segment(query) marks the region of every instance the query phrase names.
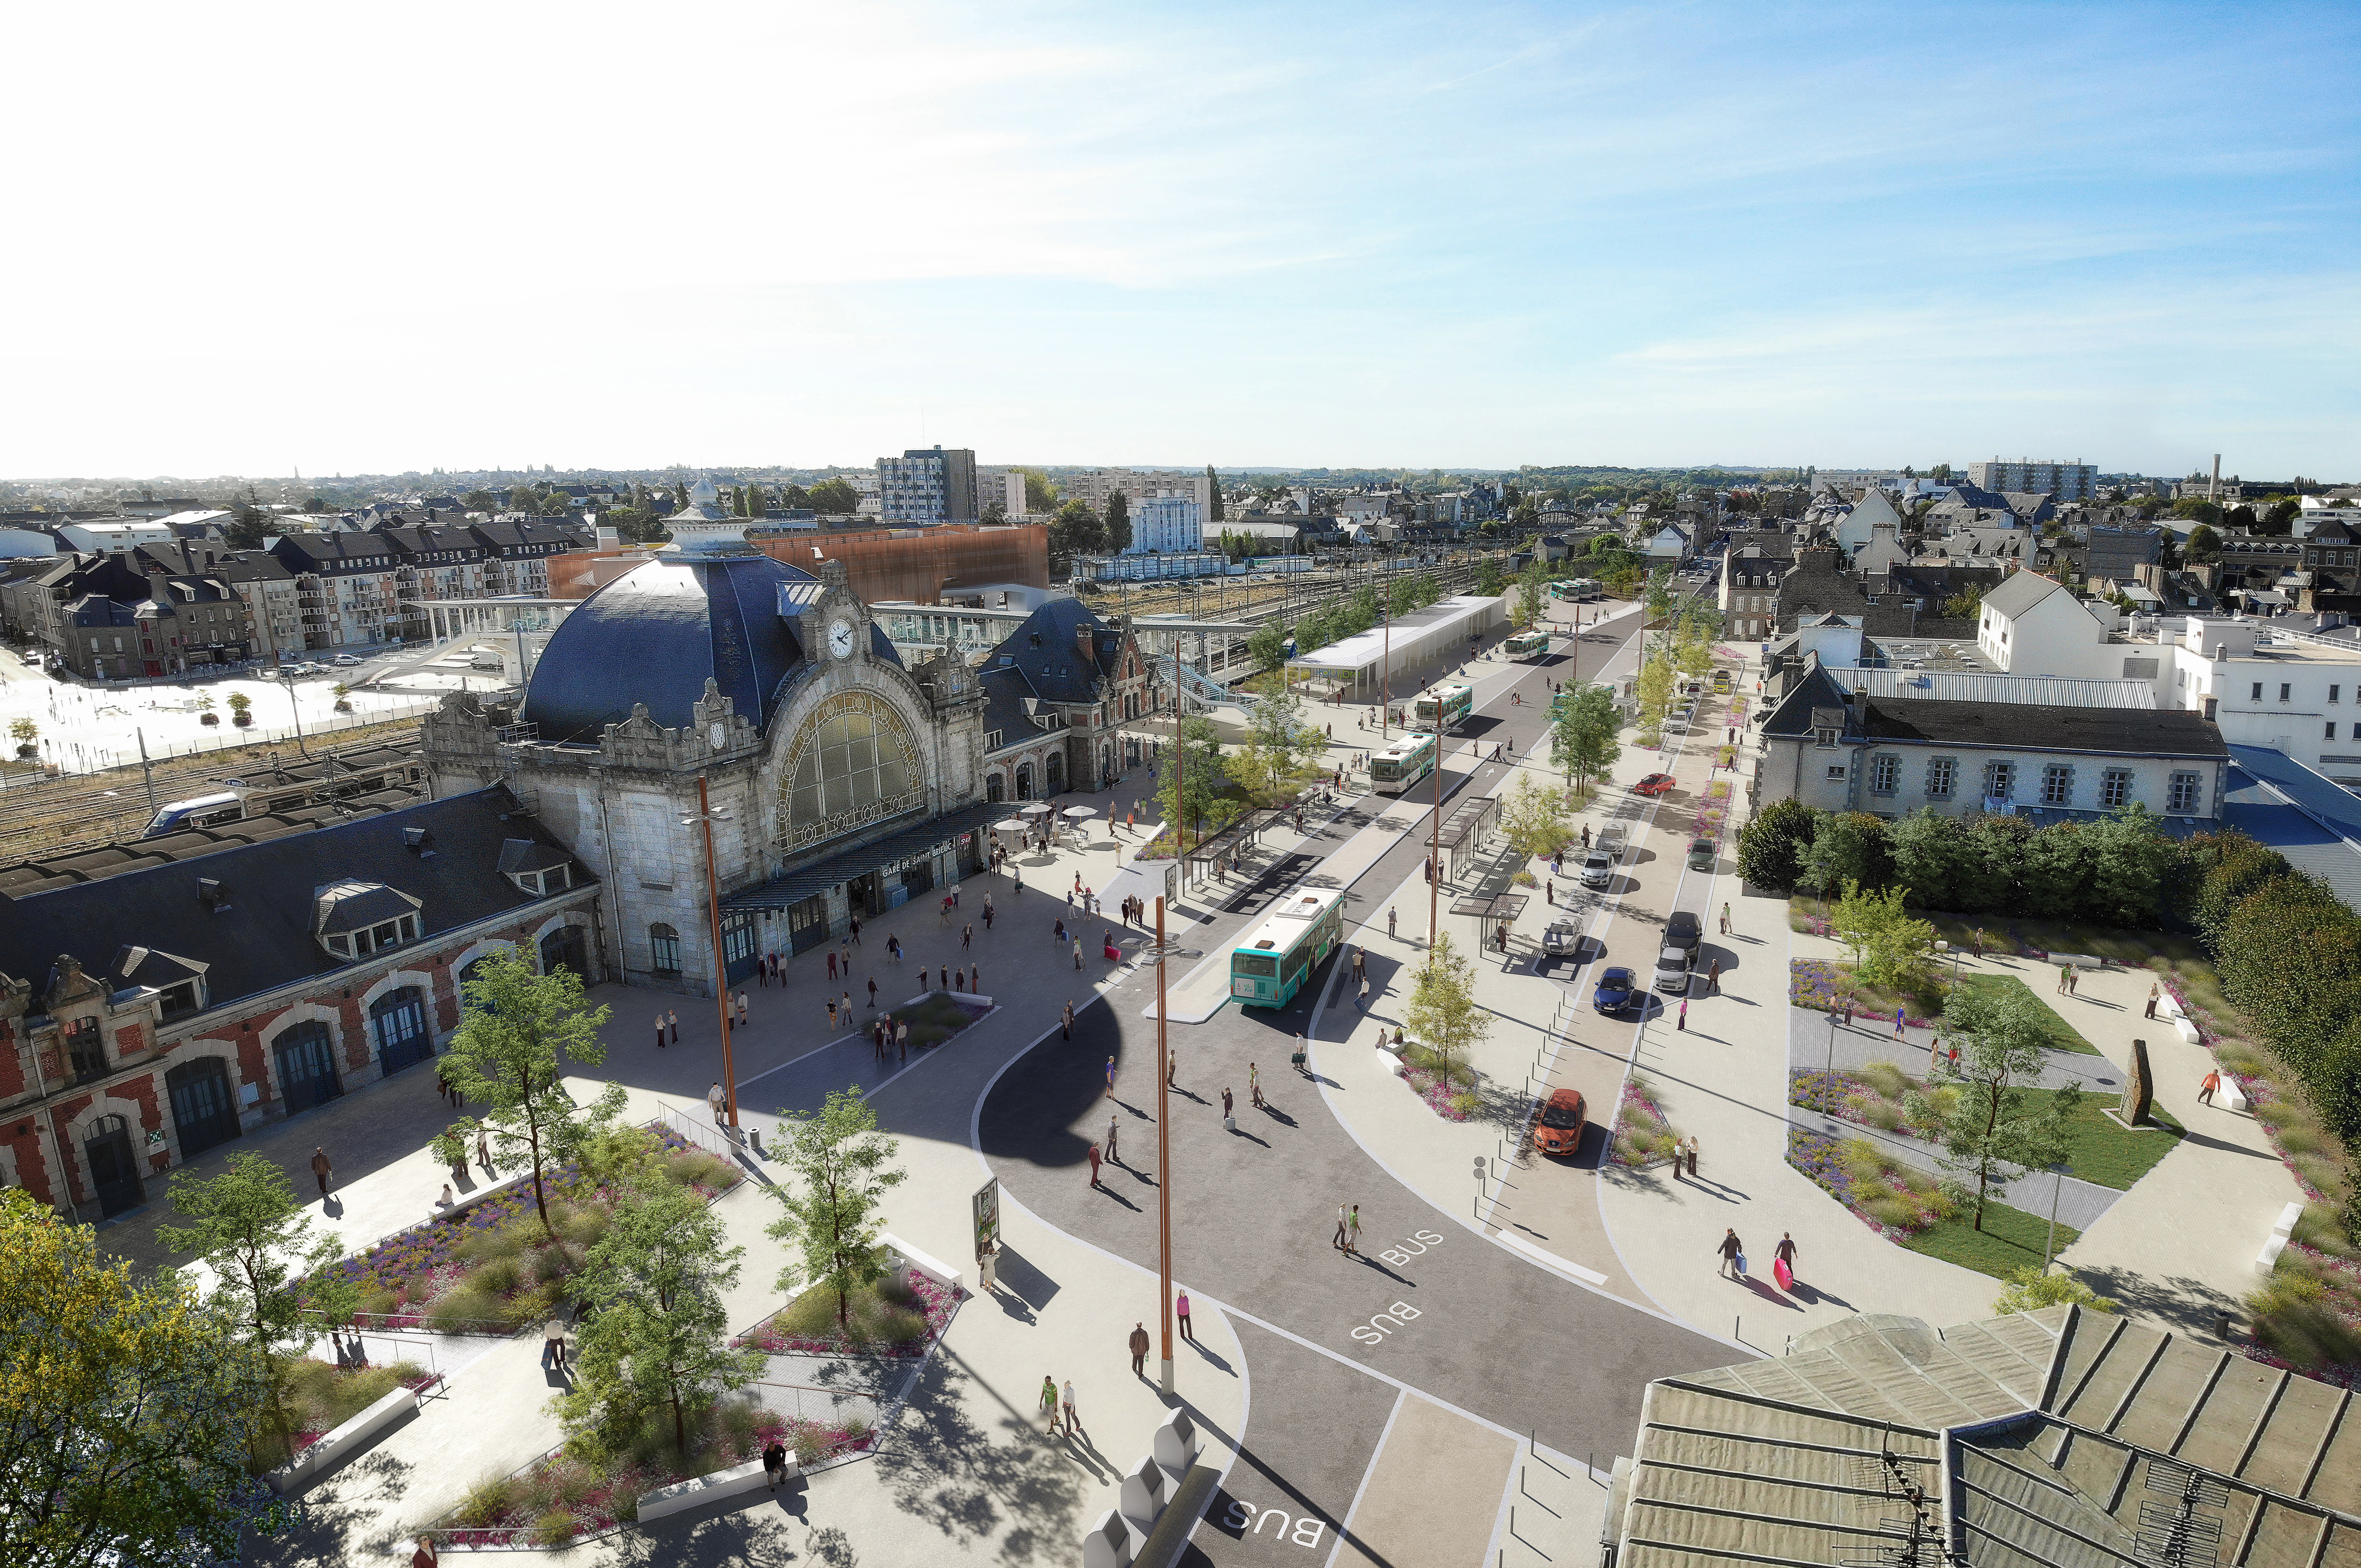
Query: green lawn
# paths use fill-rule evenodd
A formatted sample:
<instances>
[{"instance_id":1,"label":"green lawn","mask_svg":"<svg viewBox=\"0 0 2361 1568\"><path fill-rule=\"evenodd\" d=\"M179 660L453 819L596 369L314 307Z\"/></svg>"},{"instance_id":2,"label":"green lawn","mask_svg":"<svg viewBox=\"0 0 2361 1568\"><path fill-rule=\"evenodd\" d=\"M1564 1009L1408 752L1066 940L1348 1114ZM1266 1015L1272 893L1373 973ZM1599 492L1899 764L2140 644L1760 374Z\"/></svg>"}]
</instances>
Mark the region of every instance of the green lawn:
<instances>
[{"instance_id":1,"label":"green lawn","mask_svg":"<svg viewBox=\"0 0 2361 1568\"><path fill-rule=\"evenodd\" d=\"M2049 1227L2047 1214L2037 1216L1999 1203L1986 1202L1983 1212L1983 1228L1979 1232L1964 1218L1937 1223L1902 1244L1912 1250L2003 1279L2017 1267L2040 1267ZM2056 1250L2064 1251L2080 1234L2062 1222L2056 1228Z\"/></svg>"},{"instance_id":2,"label":"green lawn","mask_svg":"<svg viewBox=\"0 0 2361 1568\"><path fill-rule=\"evenodd\" d=\"M2052 1009L2042 1003L2034 1009L2043 1022L2049 1045L2060 1050L2094 1056L2103 1054ZM1955 988L1962 992L1994 1000L2011 989L2033 996L2029 987L2015 976L1962 972Z\"/></svg>"},{"instance_id":3,"label":"green lawn","mask_svg":"<svg viewBox=\"0 0 2361 1568\"><path fill-rule=\"evenodd\" d=\"M2103 1112L2120 1102L2120 1096L2109 1091L2087 1092L2081 1109L2067 1124L2069 1169L2077 1179L2117 1190L2127 1190L2178 1144L2184 1130L2159 1107L2151 1105L2151 1115L2163 1130L2135 1132L2125 1128ZM2046 1092L2019 1091L2015 1094Z\"/></svg>"}]
</instances>

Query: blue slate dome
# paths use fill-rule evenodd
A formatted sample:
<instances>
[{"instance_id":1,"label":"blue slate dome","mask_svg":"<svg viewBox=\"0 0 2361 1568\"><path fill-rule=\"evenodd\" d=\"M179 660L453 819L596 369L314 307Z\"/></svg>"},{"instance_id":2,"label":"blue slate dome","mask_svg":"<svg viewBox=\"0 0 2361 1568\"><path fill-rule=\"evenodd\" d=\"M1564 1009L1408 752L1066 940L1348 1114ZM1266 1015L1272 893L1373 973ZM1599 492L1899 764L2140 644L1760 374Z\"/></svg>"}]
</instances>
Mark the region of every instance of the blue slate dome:
<instances>
[{"instance_id":1,"label":"blue slate dome","mask_svg":"<svg viewBox=\"0 0 2361 1568\"><path fill-rule=\"evenodd\" d=\"M667 555L651 559L595 592L553 632L530 682L521 718L536 725L543 743L597 742L605 725L627 720L635 704L645 704L653 721L666 728L687 727L708 678L735 701L737 713L767 729L780 683L805 660L793 622L778 615L781 586L817 584L812 575L760 554Z\"/></svg>"}]
</instances>

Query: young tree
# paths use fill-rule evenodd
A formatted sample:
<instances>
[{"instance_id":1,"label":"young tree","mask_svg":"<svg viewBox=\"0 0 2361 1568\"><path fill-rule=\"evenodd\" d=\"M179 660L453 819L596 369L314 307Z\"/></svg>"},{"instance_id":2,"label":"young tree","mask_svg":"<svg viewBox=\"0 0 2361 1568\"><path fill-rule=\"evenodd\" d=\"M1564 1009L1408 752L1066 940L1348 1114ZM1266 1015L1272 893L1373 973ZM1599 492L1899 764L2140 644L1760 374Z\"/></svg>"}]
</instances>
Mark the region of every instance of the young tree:
<instances>
[{"instance_id":1,"label":"young tree","mask_svg":"<svg viewBox=\"0 0 2361 1568\"><path fill-rule=\"evenodd\" d=\"M1233 773L1250 790L1266 795L1282 787L1304 761L1319 752L1325 745L1325 737L1301 718L1301 696L1290 684L1274 692L1257 695L1249 700L1246 714L1245 745L1228 762Z\"/></svg>"},{"instance_id":2,"label":"young tree","mask_svg":"<svg viewBox=\"0 0 2361 1568\"><path fill-rule=\"evenodd\" d=\"M19 758L29 758L37 754L36 742L40 732L37 722L29 717L18 716L8 724L8 734L15 742Z\"/></svg>"},{"instance_id":3,"label":"young tree","mask_svg":"<svg viewBox=\"0 0 2361 1568\"><path fill-rule=\"evenodd\" d=\"M1974 1205L1973 1227L1981 1232L1987 1190L1995 1180L2004 1184L2066 1158L2065 1122L2080 1108L2081 1089L2070 1084L2044 1094L2030 1087L2045 1067L2047 1032L2039 1001L2020 988L1992 996L1955 992L1946 1007L1945 1031L1962 1052L1952 1079L1958 1090L1947 1111L1936 1097L1916 1090L1905 1096L1905 1113L1912 1125L1938 1128L1944 1192L1957 1203Z\"/></svg>"},{"instance_id":4,"label":"young tree","mask_svg":"<svg viewBox=\"0 0 2361 1568\"><path fill-rule=\"evenodd\" d=\"M1660 638L1644 654L1637 677L1637 699L1642 724L1653 729L1661 726L1670 707L1675 689L1674 671L1670 652Z\"/></svg>"},{"instance_id":5,"label":"young tree","mask_svg":"<svg viewBox=\"0 0 2361 1568\"><path fill-rule=\"evenodd\" d=\"M1225 520L1224 501L1222 486L1213 466L1209 464L1206 469L1211 505L1210 521L1217 523Z\"/></svg>"},{"instance_id":6,"label":"young tree","mask_svg":"<svg viewBox=\"0 0 2361 1568\"><path fill-rule=\"evenodd\" d=\"M1279 669L1285 661L1286 629L1275 621L1265 623L1249 635L1246 641L1246 651L1258 671L1266 673Z\"/></svg>"},{"instance_id":7,"label":"young tree","mask_svg":"<svg viewBox=\"0 0 2361 1568\"><path fill-rule=\"evenodd\" d=\"M1925 989L1932 983L1933 925L1911 918L1905 913L1903 890L1896 886L1883 893L1863 891L1858 882L1849 881L1829 918L1835 938L1850 948L1861 977L1872 985L1908 992Z\"/></svg>"},{"instance_id":8,"label":"young tree","mask_svg":"<svg viewBox=\"0 0 2361 1568\"><path fill-rule=\"evenodd\" d=\"M253 1470L275 1394L264 1364L218 1310L202 1304L186 1277L173 1270L135 1282L128 1263L100 1261L92 1227L71 1223L17 1188L0 1195L0 1562L59 1568L235 1561L245 1531L277 1534L291 1519L290 1508Z\"/></svg>"},{"instance_id":9,"label":"young tree","mask_svg":"<svg viewBox=\"0 0 2361 1568\"><path fill-rule=\"evenodd\" d=\"M1123 491L1117 490L1110 492L1106 504L1104 524L1105 546L1111 553L1120 553L1130 545L1134 538L1133 529L1128 514L1128 498Z\"/></svg>"},{"instance_id":10,"label":"young tree","mask_svg":"<svg viewBox=\"0 0 2361 1568\"><path fill-rule=\"evenodd\" d=\"M1049 523L1049 543L1052 554L1062 562L1070 562L1075 555L1095 554L1104 549L1106 538L1105 525L1098 514L1081 499L1066 501Z\"/></svg>"},{"instance_id":11,"label":"young tree","mask_svg":"<svg viewBox=\"0 0 2361 1568\"><path fill-rule=\"evenodd\" d=\"M1620 757L1620 720L1611 692L1603 686L1588 684L1562 696L1551 736L1553 763L1567 773L1571 784L1578 786L1590 777L1601 774Z\"/></svg>"},{"instance_id":12,"label":"young tree","mask_svg":"<svg viewBox=\"0 0 2361 1568\"><path fill-rule=\"evenodd\" d=\"M1713 660L1713 639L1701 623L1693 618L1684 617L1680 635L1674 651L1674 660L1680 673L1690 678L1702 677L1711 671Z\"/></svg>"},{"instance_id":13,"label":"young tree","mask_svg":"<svg viewBox=\"0 0 2361 1568\"><path fill-rule=\"evenodd\" d=\"M598 1309L577 1330L577 1386L553 1401L569 1435L595 1444L633 1431L650 1410L669 1407L678 1453L688 1454L686 1415L719 1392L741 1387L760 1376L764 1359L757 1349L731 1349L722 1294L736 1282L744 1248L730 1245L721 1219L697 1191L657 1178L627 1189L604 1235L588 1251L577 1288Z\"/></svg>"},{"instance_id":14,"label":"young tree","mask_svg":"<svg viewBox=\"0 0 2361 1568\"><path fill-rule=\"evenodd\" d=\"M1519 578L1516 617L1519 626L1529 629L1538 624L1543 612L1545 576L1540 565L1535 562Z\"/></svg>"},{"instance_id":15,"label":"young tree","mask_svg":"<svg viewBox=\"0 0 2361 1568\"><path fill-rule=\"evenodd\" d=\"M1478 566L1476 592L1481 597L1497 598L1505 591L1506 582L1499 564L1496 560L1488 557Z\"/></svg>"},{"instance_id":16,"label":"young tree","mask_svg":"<svg viewBox=\"0 0 2361 1568\"><path fill-rule=\"evenodd\" d=\"M897 1140L879 1135L876 1116L856 1088L830 1092L819 1113L800 1117L783 1111L780 1135L785 1145L781 1159L796 1180L767 1188L785 1211L765 1234L799 1248L806 1281L836 1293L840 1325L848 1321L850 1293L874 1282L884 1271L882 1206L884 1192L905 1181L907 1173L890 1165L899 1148ZM793 1265L783 1264L778 1288L785 1292L795 1288Z\"/></svg>"},{"instance_id":17,"label":"young tree","mask_svg":"<svg viewBox=\"0 0 2361 1568\"><path fill-rule=\"evenodd\" d=\"M1565 845L1572 836L1561 793L1554 788L1543 788L1535 783L1530 773L1521 773L1506 799L1500 823L1502 832L1525 859L1545 858Z\"/></svg>"},{"instance_id":18,"label":"young tree","mask_svg":"<svg viewBox=\"0 0 2361 1568\"><path fill-rule=\"evenodd\" d=\"M1061 498L1059 487L1045 472L1037 468L1018 467L1014 470L1024 477L1027 511L1030 515L1048 516L1056 512L1060 508Z\"/></svg>"},{"instance_id":19,"label":"young tree","mask_svg":"<svg viewBox=\"0 0 2361 1568\"><path fill-rule=\"evenodd\" d=\"M1880 818L1864 812L1828 813L1818 824L1804 860L1804 873L1797 881L1826 897L1852 883L1873 888L1884 888L1892 880L1891 857L1886 845L1886 826Z\"/></svg>"},{"instance_id":20,"label":"young tree","mask_svg":"<svg viewBox=\"0 0 2361 1568\"><path fill-rule=\"evenodd\" d=\"M1663 621L1670 616L1674 601L1673 574L1670 568L1659 568L1647 576L1646 617L1650 622Z\"/></svg>"},{"instance_id":21,"label":"young tree","mask_svg":"<svg viewBox=\"0 0 2361 1568\"><path fill-rule=\"evenodd\" d=\"M215 1278L209 1302L230 1322L262 1369L269 1431L277 1441L270 1463L285 1458L293 1431L282 1401L286 1364L313 1340L318 1328L302 1318L302 1277L329 1266L342 1255L341 1243L334 1232L317 1236L284 1170L259 1153L233 1153L222 1176L202 1180L176 1171L170 1186L174 1209L195 1223L188 1226L159 1225L158 1235L169 1248L198 1255Z\"/></svg>"},{"instance_id":22,"label":"young tree","mask_svg":"<svg viewBox=\"0 0 2361 1568\"><path fill-rule=\"evenodd\" d=\"M1980 620L1982 592L1974 583L1964 586L1945 601L1942 607L1942 615L1948 619L1962 620Z\"/></svg>"},{"instance_id":23,"label":"young tree","mask_svg":"<svg viewBox=\"0 0 2361 1568\"><path fill-rule=\"evenodd\" d=\"M1192 829L1218 817L1217 801L1229 784L1228 763L1221 749L1219 733L1210 719L1200 715L1182 718L1179 746L1166 746L1158 765L1157 797L1165 821L1175 824L1180 848L1188 847L1183 827ZM1182 825L1180 795L1175 784L1184 784L1188 822Z\"/></svg>"},{"instance_id":24,"label":"young tree","mask_svg":"<svg viewBox=\"0 0 2361 1568\"><path fill-rule=\"evenodd\" d=\"M511 948L487 956L463 987L464 1017L441 1066L463 1097L487 1104L483 1117L501 1160L527 1159L533 1168L536 1207L547 1235L556 1237L546 1209L545 1168L572 1157L585 1138L620 1113L626 1097L620 1085L612 1083L588 1109L578 1107L564 1085L568 1062L597 1068L607 1053L598 1031L610 1014L608 1006L587 1007L579 975L561 966L543 975L521 950Z\"/></svg>"},{"instance_id":25,"label":"young tree","mask_svg":"<svg viewBox=\"0 0 2361 1568\"><path fill-rule=\"evenodd\" d=\"M1365 583L1356 588L1344 608L1340 616L1340 636L1352 636L1378 625L1381 613L1376 587Z\"/></svg>"},{"instance_id":26,"label":"young tree","mask_svg":"<svg viewBox=\"0 0 2361 1568\"><path fill-rule=\"evenodd\" d=\"M1451 1055L1465 1052L1490 1035L1491 1014L1475 1002L1473 966L1458 954L1449 934L1439 932L1404 1011L1403 1023L1412 1035L1442 1056L1447 1082Z\"/></svg>"}]
</instances>

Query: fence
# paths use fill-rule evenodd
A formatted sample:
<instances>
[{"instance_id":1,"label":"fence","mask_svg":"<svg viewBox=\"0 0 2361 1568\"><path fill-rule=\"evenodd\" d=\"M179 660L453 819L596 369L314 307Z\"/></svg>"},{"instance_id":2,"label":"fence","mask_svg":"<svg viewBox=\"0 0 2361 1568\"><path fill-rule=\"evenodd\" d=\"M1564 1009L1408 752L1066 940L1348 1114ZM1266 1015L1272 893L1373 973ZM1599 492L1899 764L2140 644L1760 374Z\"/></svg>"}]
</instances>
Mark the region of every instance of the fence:
<instances>
[{"instance_id":1,"label":"fence","mask_svg":"<svg viewBox=\"0 0 2361 1568\"><path fill-rule=\"evenodd\" d=\"M702 1114L686 1108L672 1106L659 1101L657 1121L704 1151L726 1159L735 1159L741 1151L737 1144Z\"/></svg>"}]
</instances>

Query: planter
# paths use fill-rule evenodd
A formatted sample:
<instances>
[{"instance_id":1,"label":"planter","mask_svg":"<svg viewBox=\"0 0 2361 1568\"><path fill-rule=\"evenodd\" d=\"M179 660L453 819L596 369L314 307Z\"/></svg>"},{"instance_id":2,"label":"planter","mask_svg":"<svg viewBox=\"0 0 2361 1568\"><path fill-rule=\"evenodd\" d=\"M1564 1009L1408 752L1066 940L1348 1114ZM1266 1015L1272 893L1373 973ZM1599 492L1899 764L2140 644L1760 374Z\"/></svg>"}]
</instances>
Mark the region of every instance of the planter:
<instances>
[{"instance_id":1,"label":"planter","mask_svg":"<svg viewBox=\"0 0 2361 1568\"><path fill-rule=\"evenodd\" d=\"M315 1476L374 1440L418 1407L418 1390L398 1387L352 1418L305 1448L291 1461L268 1474L265 1480L280 1496L291 1496Z\"/></svg>"},{"instance_id":2,"label":"planter","mask_svg":"<svg viewBox=\"0 0 2361 1568\"><path fill-rule=\"evenodd\" d=\"M220 719L219 715L210 711L200 714L200 722L206 726L218 726Z\"/></svg>"}]
</instances>

